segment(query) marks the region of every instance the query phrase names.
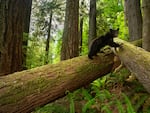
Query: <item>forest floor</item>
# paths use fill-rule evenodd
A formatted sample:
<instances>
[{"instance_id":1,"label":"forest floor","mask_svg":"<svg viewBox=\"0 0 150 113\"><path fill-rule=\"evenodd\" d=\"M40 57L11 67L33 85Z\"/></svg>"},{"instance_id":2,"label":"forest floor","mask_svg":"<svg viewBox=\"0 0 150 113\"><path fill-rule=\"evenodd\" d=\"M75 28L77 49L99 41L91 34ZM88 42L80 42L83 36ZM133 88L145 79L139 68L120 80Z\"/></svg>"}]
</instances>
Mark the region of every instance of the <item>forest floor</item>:
<instances>
[{"instance_id":1,"label":"forest floor","mask_svg":"<svg viewBox=\"0 0 150 113\"><path fill-rule=\"evenodd\" d=\"M109 74L92 82L92 83L73 92L66 92L67 96L64 97L59 99L52 103L48 104L41 108L37 108L33 113L150 113L150 96L139 82L134 75L130 73L127 69L123 68L118 72Z\"/></svg>"}]
</instances>

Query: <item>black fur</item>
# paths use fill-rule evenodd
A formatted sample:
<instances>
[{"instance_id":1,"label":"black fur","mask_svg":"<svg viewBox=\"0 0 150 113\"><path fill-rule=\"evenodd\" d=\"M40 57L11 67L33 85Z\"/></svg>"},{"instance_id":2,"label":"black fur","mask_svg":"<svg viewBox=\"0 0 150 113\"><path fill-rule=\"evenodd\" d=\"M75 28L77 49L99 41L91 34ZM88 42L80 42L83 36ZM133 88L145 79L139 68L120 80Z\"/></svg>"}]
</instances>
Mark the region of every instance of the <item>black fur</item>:
<instances>
[{"instance_id":1,"label":"black fur","mask_svg":"<svg viewBox=\"0 0 150 113\"><path fill-rule=\"evenodd\" d=\"M90 59L94 59L91 57L96 56L97 56L97 54L100 50L101 48L107 45L112 46L110 47L115 47L115 48L120 46L120 45L114 42L113 39L113 38L118 36L119 28L116 30L109 29L111 30L107 33L105 34L107 35L105 35L93 40L91 44L88 56Z\"/></svg>"}]
</instances>

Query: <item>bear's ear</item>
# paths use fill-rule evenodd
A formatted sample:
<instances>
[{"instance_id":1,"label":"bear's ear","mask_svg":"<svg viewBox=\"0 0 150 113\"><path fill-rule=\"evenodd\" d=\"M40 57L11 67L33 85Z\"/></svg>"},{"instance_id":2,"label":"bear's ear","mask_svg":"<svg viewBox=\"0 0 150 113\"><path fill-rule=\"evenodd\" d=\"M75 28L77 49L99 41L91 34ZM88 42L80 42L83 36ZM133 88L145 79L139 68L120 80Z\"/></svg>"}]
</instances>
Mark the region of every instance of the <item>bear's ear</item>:
<instances>
[{"instance_id":1,"label":"bear's ear","mask_svg":"<svg viewBox=\"0 0 150 113\"><path fill-rule=\"evenodd\" d=\"M117 28L117 31L119 31L119 28Z\"/></svg>"},{"instance_id":2,"label":"bear's ear","mask_svg":"<svg viewBox=\"0 0 150 113\"><path fill-rule=\"evenodd\" d=\"M114 30L110 29L110 33L111 32Z\"/></svg>"}]
</instances>

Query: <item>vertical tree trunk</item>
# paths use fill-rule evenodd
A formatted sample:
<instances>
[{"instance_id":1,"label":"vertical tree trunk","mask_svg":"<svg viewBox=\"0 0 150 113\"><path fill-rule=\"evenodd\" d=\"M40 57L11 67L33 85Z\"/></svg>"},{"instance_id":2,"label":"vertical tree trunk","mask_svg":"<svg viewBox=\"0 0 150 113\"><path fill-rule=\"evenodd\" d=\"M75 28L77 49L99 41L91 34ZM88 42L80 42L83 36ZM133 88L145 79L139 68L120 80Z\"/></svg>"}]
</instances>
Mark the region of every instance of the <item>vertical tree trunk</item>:
<instances>
[{"instance_id":1,"label":"vertical tree trunk","mask_svg":"<svg viewBox=\"0 0 150 113\"><path fill-rule=\"evenodd\" d=\"M31 14L32 0L26 0L24 1L26 8L25 6L25 11L24 26L24 33L23 37L24 35L23 40L23 69L27 69L26 63L27 53L28 39L30 24L30 18Z\"/></svg>"},{"instance_id":2,"label":"vertical tree trunk","mask_svg":"<svg viewBox=\"0 0 150 113\"><path fill-rule=\"evenodd\" d=\"M124 21L126 26L128 26L128 13L127 4L127 0L124 0Z\"/></svg>"},{"instance_id":3,"label":"vertical tree trunk","mask_svg":"<svg viewBox=\"0 0 150 113\"><path fill-rule=\"evenodd\" d=\"M78 31L79 17L79 0L67 0L66 3L66 7L65 22L63 36L62 43L61 56L61 60L64 60L69 59L75 57L77 57L79 54L79 35Z\"/></svg>"},{"instance_id":4,"label":"vertical tree trunk","mask_svg":"<svg viewBox=\"0 0 150 113\"><path fill-rule=\"evenodd\" d=\"M143 9L143 45L142 45L145 50L150 51L150 0L143 0L143 5L142 3Z\"/></svg>"},{"instance_id":5,"label":"vertical tree trunk","mask_svg":"<svg viewBox=\"0 0 150 113\"><path fill-rule=\"evenodd\" d=\"M90 0L90 6L89 19L89 40L88 41L90 46L90 42L95 38L96 38L96 0Z\"/></svg>"},{"instance_id":6,"label":"vertical tree trunk","mask_svg":"<svg viewBox=\"0 0 150 113\"><path fill-rule=\"evenodd\" d=\"M81 16L80 23L80 54L82 51L82 40L83 28L83 22L84 18L82 17Z\"/></svg>"},{"instance_id":7,"label":"vertical tree trunk","mask_svg":"<svg viewBox=\"0 0 150 113\"><path fill-rule=\"evenodd\" d=\"M51 10L50 14L48 27L48 31L46 43L45 56L45 64L48 64L49 60L48 61L49 57L48 59L49 55L49 51L50 45L49 46L50 41L51 29L52 20L52 16L53 14Z\"/></svg>"},{"instance_id":8,"label":"vertical tree trunk","mask_svg":"<svg viewBox=\"0 0 150 113\"><path fill-rule=\"evenodd\" d=\"M126 8L125 12L126 18L128 22L127 23L129 31L129 35L130 41L136 40L142 38L142 17L140 7L140 0L125 0L125 10Z\"/></svg>"},{"instance_id":9,"label":"vertical tree trunk","mask_svg":"<svg viewBox=\"0 0 150 113\"><path fill-rule=\"evenodd\" d=\"M19 71L23 69L22 51L23 32L24 28L23 26L24 20L25 7L24 0L1 0L0 3L0 75L2 75L12 73L16 71Z\"/></svg>"}]
</instances>

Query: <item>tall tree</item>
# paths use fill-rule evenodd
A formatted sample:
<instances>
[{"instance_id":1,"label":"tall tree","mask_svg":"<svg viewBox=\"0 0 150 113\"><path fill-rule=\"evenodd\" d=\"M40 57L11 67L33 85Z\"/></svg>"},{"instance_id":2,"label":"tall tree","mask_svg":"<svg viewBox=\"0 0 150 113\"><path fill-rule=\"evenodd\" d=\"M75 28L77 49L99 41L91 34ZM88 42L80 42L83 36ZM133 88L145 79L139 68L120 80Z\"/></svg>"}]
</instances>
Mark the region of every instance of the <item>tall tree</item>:
<instances>
[{"instance_id":1,"label":"tall tree","mask_svg":"<svg viewBox=\"0 0 150 113\"><path fill-rule=\"evenodd\" d=\"M148 51L150 51L150 0L143 0L143 5L142 3L143 9L143 48Z\"/></svg>"},{"instance_id":2,"label":"tall tree","mask_svg":"<svg viewBox=\"0 0 150 113\"><path fill-rule=\"evenodd\" d=\"M49 48L50 44L49 46L50 40L51 31L52 21L52 14L53 16L52 10L51 10L49 18L48 29L48 31L46 43L45 56L45 64L48 64L48 61L49 57L48 59L49 55L49 51L50 47Z\"/></svg>"},{"instance_id":3,"label":"tall tree","mask_svg":"<svg viewBox=\"0 0 150 113\"><path fill-rule=\"evenodd\" d=\"M31 10L32 4L32 0L26 0L24 1L26 8L25 6L25 11L24 26L24 30L23 45L23 69L27 69L26 63L27 53L28 39L29 32L30 22Z\"/></svg>"},{"instance_id":4,"label":"tall tree","mask_svg":"<svg viewBox=\"0 0 150 113\"><path fill-rule=\"evenodd\" d=\"M37 2L33 2L33 6L34 6L37 8L33 10L33 18L37 19L36 20L35 23L36 23L33 28L34 30L33 35L38 38L39 36L40 40L42 36L43 37L45 44L45 53L42 62L44 61L43 65L44 64L46 64L50 62L52 63L53 61L53 57L51 56L55 56L52 50L56 48L50 48L52 43L56 40L54 34L59 31L61 27L60 27L62 24L63 19L64 21L64 11L65 1L63 0L53 0L49 1L45 0L44 0Z\"/></svg>"},{"instance_id":5,"label":"tall tree","mask_svg":"<svg viewBox=\"0 0 150 113\"><path fill-rule=\"evenodd\" d=\"M67 0L66 3L66 9L64 29L62 40L61 58L61 60L64 60L69 59L75 57L79 55L79 35L78 30L79 14L79 0Z\"/></svg>"},{"instance_id":6,"label":"tall tree","mask_svg":"<svg viewBox=\"0 0 150 113\"><path fill-rule=\"evenodd\" d=\"M79 34L80 32L79 38L80 38L79 40L80 44L79 49L80 47L80 55L82 51L82 47L83 43L82 45L83 41L82 37L83 33L83 21L84 19L81 15L80 17L80 30Z\"/></svg>"},{"instance_id":7,"label":"tall tree","mask_svg":"<svg viewBox=\"0 0 150 113\"><path fill-rule=\"evenodd\" d=\"M126 12L125 16L126 14L127 23L129 31L129 40L131 41L136 40L142 38L142 18L140 6L140 0L125 0L125 14Z\"/></svg>"},{"instance_id":8,"label":"tall tree","mask_svg":"<svg viewBox=\"0 0 150 113\"><path fill-rule=\"evenodd\" d=\"M96 0L90 0L90 6L89 19L89 41L88 39L89 45L90 43L92 40L92 39L96 38Z\"/></svg>"},{"instance_id":9,"label":"tall tree","mask_svg":"<svg viewBox=\"0 0 150 113\"><path fill-rule=\"evenodd\" d=\"M23 69L22 45L23 37L24 26L25 10L27 6L24 4L24 0L1 0L0 3L0 41L0 75L2 75L12 73L16 71L19 71Z\"/></svg>"},{"instance_id":10,"label":"tall tree","mask_svg":"<svg viewBox=\"0 0 150 113\"><path fill-rule=\"evenodd\" d=\"M79 32L79 42L80 54L82 54L82 48L83 42L83 38L82 34L83 36L83 31L84 19L87 15L86 11L87 9L87 8L85 0L83 0L79 2L79 9L80 21L79 26L80 24L79 29L80 27Z\"/></svg>"}]
</instances>

